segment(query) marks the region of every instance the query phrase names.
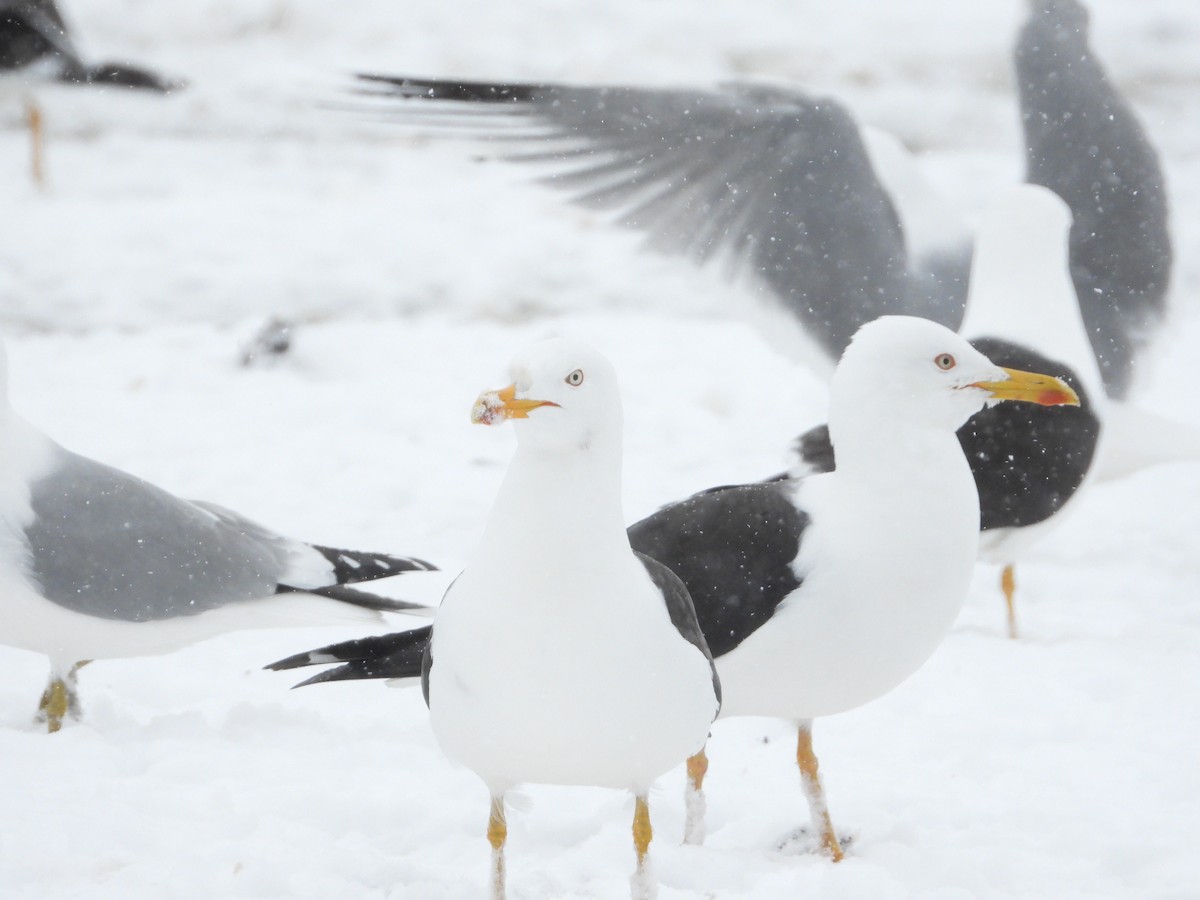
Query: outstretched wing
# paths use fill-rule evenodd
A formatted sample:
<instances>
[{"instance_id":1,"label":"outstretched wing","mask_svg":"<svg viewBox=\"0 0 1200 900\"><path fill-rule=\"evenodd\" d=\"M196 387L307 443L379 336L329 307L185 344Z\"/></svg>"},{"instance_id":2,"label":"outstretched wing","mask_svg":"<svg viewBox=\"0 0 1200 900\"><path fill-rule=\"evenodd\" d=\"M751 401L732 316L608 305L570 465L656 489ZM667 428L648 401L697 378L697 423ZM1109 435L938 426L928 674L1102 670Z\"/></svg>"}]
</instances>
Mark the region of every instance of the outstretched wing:
<instances>
[{"instance_id":1,"label":"outstretched wing","mask_svg":"<svg viewBox=\"0 0 1200 900\"><path fill-rule=\"evenodd\" d=\"M503 142L505 159L555 166L545 182L570 191L575 202L618 212L620 224L644 232L653 249L687 256L701 263L721 258L735 271L752 272L834 360L860 325L884 314L916 314L958 327L964 303L969 246L957 246L923 260L910 259L903 230L890 194L880 182L855 121L838 102L764 84L730 84L713 91L465 82L361 74L360 94L372 100L369 107L395 121Z\"/></svg>"}]
</instances>

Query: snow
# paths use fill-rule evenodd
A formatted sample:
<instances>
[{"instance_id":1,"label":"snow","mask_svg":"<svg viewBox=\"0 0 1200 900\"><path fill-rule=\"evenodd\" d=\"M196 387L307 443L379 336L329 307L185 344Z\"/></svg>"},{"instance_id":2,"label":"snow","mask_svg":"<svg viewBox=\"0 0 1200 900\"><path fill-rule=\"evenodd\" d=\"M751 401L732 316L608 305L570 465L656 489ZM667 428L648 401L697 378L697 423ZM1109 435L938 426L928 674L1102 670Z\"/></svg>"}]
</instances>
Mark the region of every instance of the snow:
<instances>
[{"instance_id":1,"label":"snow","mask_svg":"<svg viewBox=\"0 0 1200 900\"><path fill-rule=\"evenodd\" d=\"M626 412L625 509L630 520L700 488L780 471L790 438L824 417L825 386L722 311L733 306L732 288L680 262L637 252L638 240L526 183L529 172L474 162L468 149L411 138L329 108L346 73L358 69L487 77L698 85L741 74L798 80L847 100L862 120L899 133L967 213L1021 172L1009 53L1022 3L751 0L738 4L439 0L354 4L352 17L319 0L96 0L67 6L88 56L125 56L191 80L190 91L167 100L61 88L38 91L47 113L49 192L33 189L18 104L0 100L0 301L14 406L63 444L184 494L223 504L295 536L331 545L421 555L446 571L394 579L394 594L433 601L471 553L513 446L510 430L471 427L469 407L481 390L499 386L512 353L549 332L574 333L605 351L621 372ZM1200 466L1177 464L1100 486L1017 574L1023 641L1005 640L997 569L982 566L958 625L931 661L897 691L862 709L817 722L815 740L835 824L855 837L844 864L774 848L806 816L788 723L742 718L717 724L709 751L707 846L682 848L683 767L663 779L651 800L661 898L1182 898L1200 895L1200 775L1192 742L1200 716ZM419 691L360 682L287 691L296 674L262 672L263 663L363 631L313 628L228 635L161 658L98 662L80 672L86 721L47 737L30 720L46 674L44 658L0 646L0 894L24 897L460 898L485 892L487 792L437 751ZM1178 257L1171 319L1140 383L1139 402L1200 427L1192 359L1200 337L1200 137L1194 106L1200 79L1200 10L1192 0L1092 0L1094 44L1160 146L1170 181ZM633 866L630 797L602 790L528 788L528 806L510 815L510 897L623 898ZM239 347L272 314L298 318L294 353L270 367L239 368Z\"/></svg>"}]
</instances>

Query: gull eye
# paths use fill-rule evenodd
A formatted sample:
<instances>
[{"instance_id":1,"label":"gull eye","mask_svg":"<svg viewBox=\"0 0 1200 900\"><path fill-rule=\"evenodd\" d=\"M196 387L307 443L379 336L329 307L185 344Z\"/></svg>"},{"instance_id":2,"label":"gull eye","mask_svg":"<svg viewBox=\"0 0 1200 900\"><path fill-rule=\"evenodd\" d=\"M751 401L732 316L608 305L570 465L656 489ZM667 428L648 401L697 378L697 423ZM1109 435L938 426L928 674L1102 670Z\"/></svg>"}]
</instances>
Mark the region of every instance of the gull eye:
<instances>
[{"instance_id":1,"label":"gull eye","mask_svg":"<svg viewBox=\"0 0 1200 900\"><path fill-rule=\"evenodd\" d=\"M584 380L584 372L580 369L576 369L567 375L565 379L566 383L574 387L580 386Z\"/></svg>"},{"instance_id":2,"label":"gull eye","mask_svg":"<svg viewBox=\"0 0 1200 900\"><path fill-rule=\"evenodd\" d=\"M955 367L956 363L954 356L948 353L941 353L933 359L938 368L944 371L947 371Z\"/></svg>"}]
</instances>

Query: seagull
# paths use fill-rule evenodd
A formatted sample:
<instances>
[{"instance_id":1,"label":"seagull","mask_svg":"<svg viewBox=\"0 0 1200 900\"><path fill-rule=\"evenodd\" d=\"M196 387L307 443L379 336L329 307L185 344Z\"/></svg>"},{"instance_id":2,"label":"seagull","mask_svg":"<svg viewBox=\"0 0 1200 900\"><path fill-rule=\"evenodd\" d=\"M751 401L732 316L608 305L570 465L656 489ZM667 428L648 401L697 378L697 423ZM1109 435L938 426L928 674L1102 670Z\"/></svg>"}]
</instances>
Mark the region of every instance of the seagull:
<instances>
[{"instance_id":1,"label":"seagull","mask_svg":"<svg viewBox=\"0 0 1200 900\"><path fill-rule=\"evenodd\" d=\"M1172 257L1165 181L1158 155L1128 102L1121 95L1088 44L1089 12L1076 0L1031 0L1031 14L1020 32L1014 55L1025 145L1026 181L1048 187L1065 200L1074 215L1070 241L1070 267L1082 314L1109 396L1127 400L1134 383L1137 357L1165 319Z\"/></svg>"},{"instance_id":2,"label":"seagull","mask_svg":"<svg viewBox=\"0 0 1200 900\"><path fill-rule=\"evenodd\" d=\"M5 450L0 466L0 623L0 643L47 655L52 671L38 710L50 733L60 730L66 718L80 718L77 671L91 660L160 654L233 629L315 624L368 618L366 611L428 612L425 607L343 586L434 567L421 559L335 549L285 537L216 504L181 499L132 475L64 449L17 414L8 401L6 364L0 357L0 432Z\"/></svg>"},{"instance_id":3,"label":"seagull","mask_svg":"<svg viewBox=\"0 0 1200 900\"><path fill-rule=\"evenodd\" d=\"M862 326L842 356L831 383L829 425L839 464L834 471L803 478L715 488L665 508L627 529L633 549L668 566L687 587L722 683L721 716L773 716L799 722L797 760L822 847L835 860L843 857L820 783L812 741L812 719L855 708L887 693L919 668L949 630L968 590L979 539L979 504L974 481L954 431L987 403L1022 401L1051 405L1078 403L1074 390L1057 378L998 367L956 333L923 318L886 316ZM425 628L302 652L270 666L277 669L342 662L305 683L364 678L411 678L418 674L418 649L430 640ZM703 841L705 754L702 749L687 760L687 841Z\"/></svg>"},{"instance_id":4,"label":"seagull","mask_svg":"<svg viewBox=\"0 0 1200 900\"><path fill-rule=\"evenodd\" d=\"M506 791L523 783L590 785L630 790L636 795L633 828L637 864L631 887L635 900L655 895L647 855L652 835L646 794L656 778L702 748L720 706L721 691L715 668L686 588L665 565L633 551L625 531L621 499L622 413L615 370L608 360L582 342L557 337L534 345L511 363L509 387L480 395L471 414L477 424L515 423L518 445L472 561L447 590L431 629L422 629L406 675L420 675L434 733L446 755L479 774L491 796L487 835L492 847L491 891L494 899L505 896Z\"/></svg>"},{"instance_id":5,"label":"seagull","mask_svg":"<svg viewBox=\"0 0 1200 900\"><path fill-rule=\"evenodd\" d=\"M1025 184L1007 188L985 208L978 228L965 321L959 331L996 364L1052 374L1072 386L1079 399L1078 407L1048 408L1032 404L1001 404L978 411L957 431L980 497L981 521L980 559L1000 565L1009 637L1018 637L1015 603L1015 564L1069 510L1074 510L1099 471L1108 404L1096 358L1091 349L1068 268L1069 208L1055 193L1037 185ZM799 436L795 448L798 459L792 475L831 471L836 464L827 426L821 424Z\"/></svg>"},{"instance_id":6,"label":"seagull","mask_svg":"<svg viewBox=\"0 0 1200 900\"><path fill-rule=\"evenodd\" d=\"M883 314L922 315L957 330L962 321L972 246L969 230L930 189L896 139L860 126L837 100L774 84L730 83L711 90L525 84L361 74L356 85L367 109L390 120L498 142L506 159L554 168L545 181L572 192L576 202L617 212L619 224L643 232L653 249L689 257L698 263L724 259L730 272L749 272L757 293L777 312L766 321L774 339L785 322L808 362L827 373L859 326ZM1155 151L1128 103L1122 98L1087 44L1087 11L1075 0L1032 0L1015 48L1028 181L1049 187L1065 199L1072 211L1071 271L1087 329L1110 396L1125 397L1133 381L1135 357L1163 321L1172 258L1163 174Z\"/></svg>"},{"instance_id":7,"label":"seagull","mask_svg":"<svg viewBox=\"0 0 1200 900\"><path fill-rule=\"evenodd\" d=\"M26 81L48 81L73 85L107 85L167 93L182 87L183 83L165 78L151 71L122 63L85 64L76 49L60 12L53 0L0 0L0 76L15 76ZM41 186L45 182L41 110L32 100L26 100L26 118L32 140L32 170L35 183Z\"/></svg>"}]
</instances>

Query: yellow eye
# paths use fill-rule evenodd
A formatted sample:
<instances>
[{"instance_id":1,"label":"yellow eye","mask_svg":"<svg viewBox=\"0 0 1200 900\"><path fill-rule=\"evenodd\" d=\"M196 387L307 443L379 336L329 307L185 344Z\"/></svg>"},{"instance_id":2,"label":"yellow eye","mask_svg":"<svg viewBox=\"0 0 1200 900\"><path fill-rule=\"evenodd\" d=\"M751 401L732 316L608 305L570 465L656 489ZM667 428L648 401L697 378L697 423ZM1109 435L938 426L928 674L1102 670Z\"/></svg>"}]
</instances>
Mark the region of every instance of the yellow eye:
<instances>
[{"instance_id":1,"label":"yellow eye","mask_svg":"<svg viewBox=\"0 0 1200 900\"><path fill-rule=\"evenodd\" d=\"M955 367L956 363L954 356L948 353L943 353L936 356L933 360L939 369L946 371Z\"/></svg>"},{"instance_id":2,"label":"yellow eye","mask_svg":"<svg viewBox=\"0 0 1200 900\"><path fill-rule=\"evenodd\" d=\"M584 379L584 372L580 369L576 369L566 376L565 380L567 384L577 387L583 383Z\"/></svg>"}]
</instances>

